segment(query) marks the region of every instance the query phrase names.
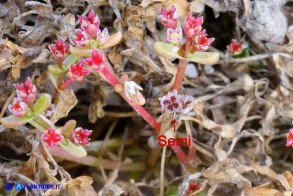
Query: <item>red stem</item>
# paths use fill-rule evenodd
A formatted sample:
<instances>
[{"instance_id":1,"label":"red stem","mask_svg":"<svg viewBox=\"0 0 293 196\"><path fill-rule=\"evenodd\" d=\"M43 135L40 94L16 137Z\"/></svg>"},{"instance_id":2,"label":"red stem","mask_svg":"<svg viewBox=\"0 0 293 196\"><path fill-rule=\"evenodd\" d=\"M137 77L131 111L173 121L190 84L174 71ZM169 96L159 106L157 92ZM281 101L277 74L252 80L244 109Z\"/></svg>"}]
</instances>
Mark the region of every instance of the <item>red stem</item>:
<instances>
[{"instance_id":1,"label":"red stem","mask_svg":"<svg viewBox=\"0 0 293 196\"><path fill-rule=\"evenodd\" d=\"M158 123L142 106L129 101L129 100L125 95L123 91L118 93L129 103L129 104L143 119L147 122L159 133L160 133L161 129L161 123ZM106 69L100 72L102 73L107 81L108 82L114 87L120 83L116 76L112 71L112 74ZM176 154L179 160L180 160L183 162L187 162L189 159L180 146L171 146L172 149Z\"/></svg>"},{"instance_id":2,"label":"red stem","mask_svg":"<svg viewBox=\"0 0 293 196\"><path fill-rule=\"evenodd\" d=\"M74 81L70 79L66 79L68 80L66 81L61 85L60 89L63 90L69 86L69 85Z\"/></svg>"},{"instance_id":3,"label":"red stem","mask_svg":"<svg viewBox=\"0 0 293 196\"><path fill-rule=\"evenodd\" d=\"M184 79L185 72L188 62L188 61L184 59L180 59L179 62L176 75L175 77L175 81L173 85L172 90L176 90L179 91L182 83L183 77Z\"/></svg>"}]
</instances>

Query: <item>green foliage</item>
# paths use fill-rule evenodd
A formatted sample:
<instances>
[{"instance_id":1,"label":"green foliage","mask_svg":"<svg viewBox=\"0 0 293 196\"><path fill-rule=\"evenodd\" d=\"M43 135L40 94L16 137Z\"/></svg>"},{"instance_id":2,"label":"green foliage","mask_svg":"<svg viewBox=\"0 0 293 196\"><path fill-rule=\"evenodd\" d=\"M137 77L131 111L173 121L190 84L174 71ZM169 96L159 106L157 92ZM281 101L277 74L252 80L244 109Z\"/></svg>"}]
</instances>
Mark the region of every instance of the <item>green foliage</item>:
<instances>
[{"instance_id":1,"label":"green foliage","mask_svg":"<svg viewBox=\"0 0 293 196\"><path fill-rule=\"evenodd\" d=\"M168 58L172 58L185 59L196 63L205 64L212 64L216 63L219 59L219 54L214 52L201 52L187 53L185 57L185 58L181 56L180 55L175 49L177 48L171 44L170 44L162 42L156 42L154 46L156 51L161 55Z\"/></svg>"},{"instance_id":2,"label":"green foliage","mask_svg":"<svg viewBox=\"0 0 293 196\"><path fill-rule=\"evenodd\" d=\"M51 103L51 96L48 94L44 94L39 98L37 99L33 106L33 111L35 115L36 116L47 110Z\"/></svg>"},{"instance_id":3,"label":"green foliage","mask_svg":"<svg viewBox=\"0 0 293 196\"><path fill-rule=\"evenodd\" d=\"M66 122L62 129L62 135L67 138L68 138L70 134L74 129L76 126L76 121L74 120L70 120Z\"/></svg>"},{"instance_id":4,"label":"green foliage","mask_svg":"<svg viewBox=\"0 0 293 196\"><path fill-rule=\"evenodd\" d=\"M78 146L74 144L68 139L63 138L60 144L61 147L70 154L76 157L85 157L87 154L86 150L81 146Z\"/></svg>"},{"instance_id":5,"label":"green foliage","mask_svg":"<svg viewBox=\"0 0 293 196\"><path fill-rule=\"evenodd\" d=\"M22 118L14 116L15 115L11 115L6 117L5 117L1 119L1 123L4 127L9 128L16 128L21 126L25 124L30 120L32 120L27 118Z\"/></svg>"},{"instance_id":6,"label":"green foliage","mask_svg":"<svg viewBox=\"0 0 293 196\"><path fill-rule=\"evenodd\" d=\"M168 186L167 193L166 191L167 196L177 196L178 194L178 188L175 186L170 186L169 188Z\"/></svg>"},{"instance_id":7,"label":"green foliage","mask_svg":"<svg viewBox=\"0 0 293 196\"><path fill-rule=\"evenodd\" d=\"M48 71L53 74L56 75L60 74L66 71L66 70L60 68L55 65L49 65L48 67Z\"/></svg>"}]
</instances>

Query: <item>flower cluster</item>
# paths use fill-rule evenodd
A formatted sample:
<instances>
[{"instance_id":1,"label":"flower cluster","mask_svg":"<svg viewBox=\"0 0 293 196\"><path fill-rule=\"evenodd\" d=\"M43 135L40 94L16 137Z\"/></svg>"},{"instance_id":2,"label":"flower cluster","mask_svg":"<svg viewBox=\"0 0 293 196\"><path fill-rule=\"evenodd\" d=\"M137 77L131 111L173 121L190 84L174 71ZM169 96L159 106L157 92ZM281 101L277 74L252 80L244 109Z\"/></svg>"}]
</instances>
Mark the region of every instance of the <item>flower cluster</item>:
<instances>
[{"instance_id":1,"label":"flower cluster","mask_svg":"<svg viewBox=\"0 0 293 196\"><path fill-rule=\"evenodd\" d=\"M185 192L187 194L189 194L195 191L200 190L201 186L201 184L197 183L193 180L189 180L189 183L187 188Z\"/></svg>"},{"instance_id":2,"label":"flower cluster","mask_svg":"<svg viewBox=\"0 0 293 196\"><path fill-rule=\"evenodd\" d=\"M193 97L185 95L181 95L177 94L177 91L172 91L174 92L170 92L166 95L160 98L160 102L161 106L164 111L169 111L174 113L174 115L182 114L186 114L190 112L192 110L193 102Z\"/></svg>"},{"instance_id":3,"label":"flower cluster","mask_svg":"<svg viewBox=\"0 0 293 196\"><path fill-rule=\"evenodd\" d=\"M70 137L71 142L72 142L77 145L81 145L83 146L88 145L90 140L89 136L92 134L92 130L84 129L80 128L82 127L77 127L79 128L76 128L71 132Z\"/></svg>"},{"instance_id":4,"label":"flower cluster","mask_svg":"<svg viewBox=\"0 0 293 196\"><path fill-rule=\"evenodd\" d=\"M84 129L83 129L80 127L78 127L71 131L68 138L73 144L83 146L89 145L90 138L88 137L92 134L92 130ZM62 136L63 132L58 130L59 129L52 128L50 128L43 134L42 139L43 141L47 143L47 145L51 147L59 145L59 144L63 138L65 138L68 136L63 135Z\"/></svg>"},{"instance_id":5,"label":"flower cluster","mask_svg":"<svg viewBox=\"0 0 293 196\"><path fill-rule=\"evenodd\" d=\"M62 59L67 54L69 50L69 44L67 43L63 43L65 42L61 39L58 39L55 44L51 44L49 47L49 48L53 55L59 59Z\"/></svg>"},{"instance_id":6,"label":"flower cluster","mask_svg":"<svg viewBox=\"0 0 293 196\"><path fill-rule=\"evenodd\" d=\"M36 86L32 84L32 82L30 78L27 78L25 82L22 84L17 84L15 85L17 96L14 100L13 103L8 106L8 110L13 114L18 117L24 116L29 110L29 108L34 102L36 98L37 91Z\"/></svg>"},{"instance_id":7,"label":"flower cluster","mask_svg":"<svg viewBox=\"0 0 293 196\"><path fill-rule=\"evenodd\" d=\"M62 135L56 130L52 128L50 128L45 132L47 133L43 134L42 140L47 143L48 146L52 147L57 145L62 139Z\"/></svg>"},{"instance_id":8,"label":"flower cluster","mask_svg":"<svg viewBox=\"0 0 293 196\"><path fill-rule=\"evenodd\" d=\"M70 43L76 47L69 47L69 44L60 39L57 40L55 44L50 45L49 48L52 53L57 59L59 63L57 68L50 69L53 74L58 74L66 72L67 80L62 82L63 83L58 82L59 86L57 88L64 89L74 81L81 82L85 76L93 72L95 73L101 71L105 68L105 62L106 58L103 52L97 49L100 48L106 44L109 38L108 29L104 28L102 31L100 28L100 21L97 15L91 10L87 16L79 16L80 28L75 31L76 34L74 38L70 39ZM88 53L85 55L81 55L82 57L86 56L88 58L79 58L79 61L71 61L75 56L79 56L79 52L87 49ZM65 58L69 51L74 55L67 55L68 59ZM72 63L70 64L66 64L66 61ZM74 49L75 53L71 51Z\"/></svg>"},{"instance_id":9,"label":"flower cluster","mask_svg":"<svg viewBox=\"0 0 293 196\"><path fill-rule=\"evenodd\" d=\"M100 26L100 21L97 15L91 10L88 14L87 16L79 16L80 28L82 29L77 29L75 38L74 38L70 40L73 45L81 47L85 47L89 46L89 40L94 39L99 46L100 46L106 42L109 38L108 30L109 29L105 28L101 31L102 30L98 27Z\"/></svg>"},{"instance_id":10,"label":"flower cluster","mask_svg":"<svg viewBox=\"0 0 293 196\"><path fill-rule=\"evenodd\" d=\"M183 36L182 33L184 32L185 35L187 39L185 46L185 52L190 51L190 52L201 51L206 51L211 44L214 40L214 38L207 38L206 30L202 30L203 18L203 17L194 18L190 12L187 17L185 19L183 26L183 31L181 27L178 27L178 22L179 20L177 12L175 6L173 6L168 10L164 8L161 8L161 22L167 29L167 41L177 47L180 46L180 40L181 42Z\"/></svg>"},{"instance_id":11,"label":"flower cluster","mask_svg":"<svg viewBox=\"0 0 293 196\"><path fill-rule=\"evenodd\" d=\"M232 39L231 42L227 47L228 50L230 54L234 55L238 55L242 53L243 49L243 45L235 39Z\"/></svg>"}]
</instances>

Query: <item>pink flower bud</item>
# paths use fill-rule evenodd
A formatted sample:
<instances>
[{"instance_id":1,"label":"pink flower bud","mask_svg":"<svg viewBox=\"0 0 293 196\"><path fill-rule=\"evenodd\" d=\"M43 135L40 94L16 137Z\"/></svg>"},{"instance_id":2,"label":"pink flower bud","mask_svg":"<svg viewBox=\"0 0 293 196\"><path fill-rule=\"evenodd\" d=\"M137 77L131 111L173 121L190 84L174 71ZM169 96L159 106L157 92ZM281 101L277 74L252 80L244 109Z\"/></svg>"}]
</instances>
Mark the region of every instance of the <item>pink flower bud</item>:
<instances>
[{"instance_id":1,"label":"pink flower bud","mask_svg":"<svg viewBox=\"0 0 293 196\"><path fill-rule=\"evenodd\" d=\"M33 104L34 100L35 101L37 90L35 85L33 85L31 80L29 79L31 78L27 78L25 82L22 84L17 84L15 85L17 96L20 100L28 104L29 105Z\"/></svg>"},{"instance_id":2,"label":"pink flower bud","mask_svg":"<svg viewBox=\"0 0 293 196\"><path fill-rule=\"evenodd\" d=\"M179 21L178 15L176 9L176 8L173 4L170 9L171 10L167 10L167 9L162 7L161 10L161 22L166 28L170 28L175 29L177 27L178 19Z\"/></svg>"},{"instance_id":3,"label":"pink flower bud","mask_svg":"<svg viewBox=\"0 0 293 196\"><path fill-rule=\"evenodd\" d=\"M182 38L182 28L176 28L175 30L171 28L168 28L167 31L167 41L173 43L171 44L177 45L179 44Z\"/></svg>"},{"instance_id":4,"label":"pink flower bud","mask_svg":"<svg viewBox=\"0 0 293 196\"><path fill-rule=\"evenodd\" d=\"M83 61L79 61L77 64L73 64L71 65L69 70L67 74L67 78L68 76L71 80L81 82L84 76L89 74L90 72L84 68L84 63Z\"/></svg>"},{"instance_id":5,"label":"pink flower bud","mask_svg":"<svg viewBox=\"0 0 293 196\"><path fill-rule=\"evenodd\" d=\"M200 189L201 188L201 184L197 183L192 180L189 180L189 183L187 188L185 192L187 194L189 194L195 191Z\"/></svg>"},{"instance_id":6,"label":"pink flower bud","mask_svg":"<svg viewBox=\"0 0 293 196\"><path fill-rule=\"evenodd\" d=\"M236 39L232 39L231 42L227 47L228 51L232 54L234 55L238 55L242 53L243 49L243 48L242 44L237 41Z\"/></svg>"},{"instance_id":7,"label":"pink flower bud","mask_svg":"<svg viewBox=\"0 0 293 196\"><path fill-rule=\"evenodd\" d=\"M104 28L103 31L98 30L97 36L97 40L101 46L103 44L109 39L108 29L106 28Z\"/></svg>"},{"instance_id":8,"label":"pink flower bud","mask_svg":"<svg viewBox=\"0 0 293 196\"><path fill-rule=\"evenodd\" d=\"M291 128L287 134L287 141L286 146L288 146L293 147L293 128L292 130Z\"/></svg>"},{"instance_id":9,"label":"pink flower bud","mask_svg":"<svg viewBox=\"0 0 293 196\"><path fill-rule=\"evenodd\" d=\"M192 15L193 14L189 13L184 23L183 29L185 33L185 35L189 38L193 38L195 36L201 31L203 22L203 18L202 16L195 19Z\"/></svg>"},{"instance_id":10,"label":"pink flower bud","mask_svg":"<svg viewBox=\"0 0 293 196\"><path fill-rule=\"evenodd\" d=\"M90 138L88 137L92 134L92 130L84 129L83 129L80 127L76 128L71 132L71 133L69 137L70 137L69 139L75 144L84 146L89 144Z\"/></svg>"},{"instance_id":11,"label":"pink flower bud","mask_svg":"<svg viewBox=\"0 0 293 196\"><path fill-rule=\"evenodd\" d=\"M92 57L85 59L85 61L89 70L92 72L97 72L103 70L105 67L105 63L104 65L105 59L103 58L105 58L104 54L98 52L98 50L93 49L92 53Z\"/></svg>"},{"instance_id":12,"label":"pink flower bud","mask_svg":"<svg viewBox=\"0 0 293 196\"><path fill-rule=\"evenodd\" d=\"M81 24L81 29L83 30L89 35L93 38L96 38L97 33L99 29L100 21L97 15L96 16L92 10L87 14L89 15L85 16L79 16L80 26Z\"/></svg>"},{"instance_id":13,"label":"pink flower bud","mask_svg":"<svg viewBox=\"0 0 293 196\"><path fill-rule=\"evenodd\" d=\"M62 139L62 135L56 130L52 128L48 129L46 133L43 135L42 140L47 143L48 146L52 147L58 145L59 143Z\"/></svg>"},{"instance_id":14,"label":"pink flower bud","mask_svg":"<svg viewBox=\"0 0 293 196\"><path fill-rule=\"evenodd\" d=\"M76 36L75 38L70 40L70 42L74 45L81 47L83 47L87 44L86 43L89 39L89 35L85 32L80 29L76 29Z\"/></svg>"},{"instance_id":15,"label":"pink flower bud","mask_svg":"<svg viewBox=\"0 0 293 196\"><path fill-rule=\"evenodd\" d=\"M209 45L211 45L211 43L216 39L212 38L207 38L206 32L204 29L203 32L202 30L196 38L195 37L194 44L194 49L197 51L204 51L208 49Z\"/></svg>"},{"instance_id":16,"label":"pink flower bud","mask_svg":"<svg viewBox=\"0 0 293 196\"><path fill-rule=\"evenodd\" d=\"M52 53L53 54L58 58L62 58L68 53L69 49L69 45L68 43L64 43L62 39L58 39L56 43L55 44L51 44L49 47L49 48Z\"/></svg>"},{"instance_id":17,"label":"pink flower bud","mask_svg":"<svg viewBox=\"0 0 293 196\"><path fill-rule=\"evenodd\" d=\"M21 99L17 98L14 98L14 100L12 104L8 105L8 110L13 114L18 117L20 117L24 115L28 111L28 107L27 107L26 103L22 102Z\"/></svg>"},{"instance_id":18,"label":"pink flower bud","mask_svg":"<svg viewBox=\"0 0 293 196\"><path fill-rule=\"evenodd\" d=\"M139 86L139 85L132 81L126 81L123 83L124 89L124 93L129 100L135 103L140 105L144 105L145 103L145 99L141 93L138 91L143 90L143 88Z\"/></svg>"}]
</instances>

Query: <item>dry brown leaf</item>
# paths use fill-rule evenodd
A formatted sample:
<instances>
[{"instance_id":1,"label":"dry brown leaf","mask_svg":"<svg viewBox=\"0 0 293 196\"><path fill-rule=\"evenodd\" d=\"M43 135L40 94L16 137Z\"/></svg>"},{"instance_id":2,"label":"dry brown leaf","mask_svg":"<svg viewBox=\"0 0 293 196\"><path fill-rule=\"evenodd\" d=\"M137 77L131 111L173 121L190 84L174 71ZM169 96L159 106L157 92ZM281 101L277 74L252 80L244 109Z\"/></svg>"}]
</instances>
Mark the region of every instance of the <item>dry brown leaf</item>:
<instances>
[{"instance_id":1,"label":"dry brown leaf","mask_svg":"<svg viewBox=\"0 0 293 196\"><path fill-rule=\"evenodd\" d=\"M232 166L228 167L223 169L211 175L206 176L206 172L202 174L209 179L208 183L212 186L219 183L225 183L230 182L228 183L236 184L239 189L243 189L250 188L251 186L251 182L245 178Z\"/></svg>"},{"instance_id":2,"label":"dry brown leaf","mask_svg":"<svg viewBox=\"0 0 293 196\"><path fill-rule=\"evenodd\" d=\"M288 181L287 180L284 176L280 174L276 174L272 169L267 166L262 166L258 164L254 164L252 167L259 173L263 175L265 175L269 177L274 180L279 181L284 188L288 191L291 191L291 188Z\"/></svg>"},{"instance_id":3,"label":"dry brown leaf","mask_svg":"<svg viewBox=\"0 0 293 196\"><path fill-rule=\"evenodd\" d=\"M68 181L66 187L68 190L69 196L82 196L80 195L89 196L93 196L98 195L95 191L93 187L92 186L93 180L91 177L87 176L80 176L76 178Z\"/></svg>"},{"instance_id":4,"label":"dry brown leaf","mask_svg":"<svg viewBox=\"0 0 293 196\"><path fill-rule=\"evenodd\" d=\"M147 65L149 69L154 71L158 73L161 73L161 69L157 66L151 58L146 55L141 51L136 48L132 48L122 51L122 55L123 55L129 58L129 59L133 64L141 66L143 69L147 70L146 68Z\"/></svg>"},{"instance_id":5,"label":"dry brown leaf","mask_svg":"<svg viewBox=\"0 0 293 196\"><path fill-rule=\"evenodd\" d=\"M165 2L164 1L163 6L167 7L171 7L173 5L175 6L177 10L180 17L186 17L189 11L190 3L188 1L184 0L179 0L181 1L175 0L169 0Z\"/></svg>"},{"instance_id":6,"label":"dry brown leaf","mask_svg":"<svg viewBox=\"0 0 293 196\"><path fill-rule=\"evenodd\" d=\"M103 188L103 190L102 195L105 196L120 196L124 194L125 194L124 190L119 186L115 184L112 184L108 186Z\"/></svg>"},{"instance_id":7,"label":"dry brown leaf","mask_svg":"<svg viewBox=\"0 0 293 196\"><path fill-rule=\"evenodd\" d=\"M52 6L50 5L45 4L40 2L34 1L26 1L24 5L29 7L37 11L37 13L44 17L50 17L53 11Z\"/></svg>"},{"instance_id":8,"label":"dry brown leaf","mask_svg":"<svg viewBox=\"0 0 293 196\"><path fill-rule=\"evenodd\" d=\"M89 106L89 114L88 118L91 123L95 123L97 120L97 119L101 118L105 116L105 111L103 109L104 105L104 101L100 100L98 100L94 102Z\"/></svg>"},{"instance_id":9,"label":"dry brown leaf","mask_svg":"<svg viewBox=\"0 0 293 196\"><path fill-rule=\"evenodd\" d=\"M27 162L22 166L20 173L21 173L26 176L32 179L33 179L36 172L36 161L37 161L35 157L31 156Z\"/></svg>"},{"instance_id":10,"label":"dry brown leaf","mask_svg":"<svg viewBox=\"0 0 293 196\"><path fill-rule=\"evenodd\" d=\"M75 34L75 16L72 14L67 14L66 16L62 16L60 20L60 31L57 35L64 40L68 39L69 37L70 39L74 38Z\"/></svg>"},{"instance_id":11,"label":"dry brown leaf","mask_svg":"<svg viewBox=\"0 0 293 196\"><path fill-rule=\"evenodd\" d=\"M73 91L74 90L69 90L67 89L63 91L60 91L59 100L54 113L50 119L51 121L55 123L56 122L61 118L67 116L69 112L77 103L78 102L76 97Z\"/></svg>"},{"instance_id":12,"label":"dry brown leaf","mask_svg":"<svg viewBox=\"0 0 293 196\"><path fill-rule=\"evenodd\" d=\"M243 191L242 195L245 196L284 196L284 195L281 191L274 189L269 189L256 187L254 188L248 189Z\"/></svg>"}]
</instances>

